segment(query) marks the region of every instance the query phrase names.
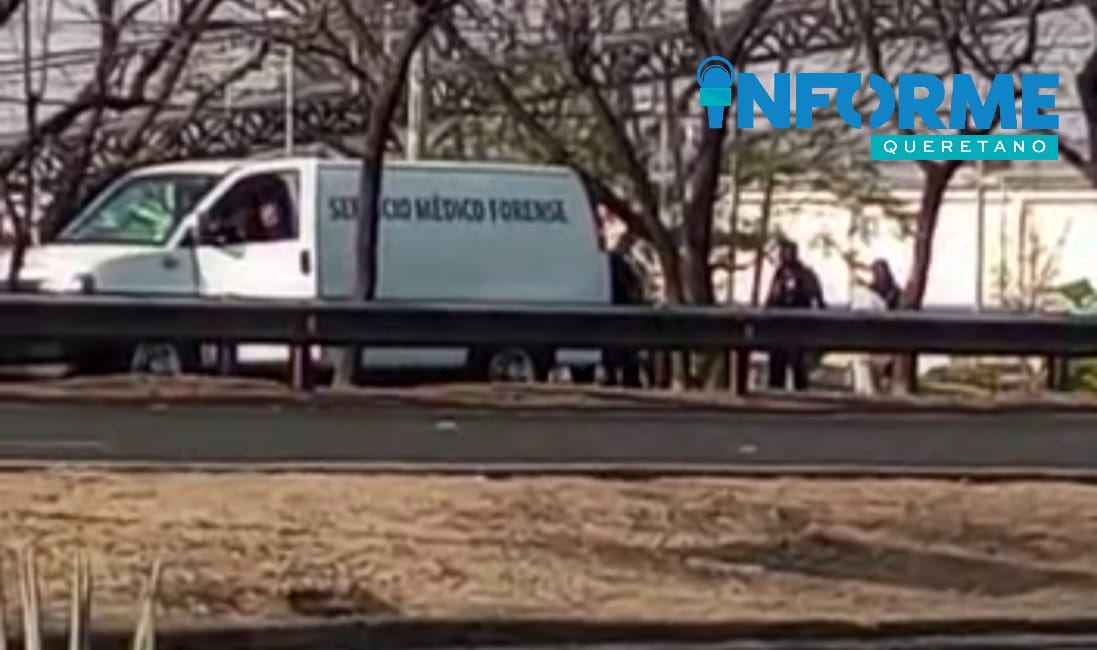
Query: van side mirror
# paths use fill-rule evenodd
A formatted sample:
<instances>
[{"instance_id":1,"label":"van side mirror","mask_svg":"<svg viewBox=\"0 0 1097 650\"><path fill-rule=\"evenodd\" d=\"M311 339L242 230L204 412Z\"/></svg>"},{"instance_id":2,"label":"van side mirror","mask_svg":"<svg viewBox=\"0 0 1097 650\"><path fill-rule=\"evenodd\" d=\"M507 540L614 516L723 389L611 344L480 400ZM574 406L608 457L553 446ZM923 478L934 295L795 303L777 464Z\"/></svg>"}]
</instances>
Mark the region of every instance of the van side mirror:
<instances>
[{"instance_id":1,"label":"van side mirror","mask_svg":"<svg viewBox=\"0 0 1097 650\"><path fill-rule=\"evenodd\" d=\"M180 240L180 248L196 248L199 244L199 239L196 227L192 225L188 225L184 231Z\"/></svg>"}]
</instances>

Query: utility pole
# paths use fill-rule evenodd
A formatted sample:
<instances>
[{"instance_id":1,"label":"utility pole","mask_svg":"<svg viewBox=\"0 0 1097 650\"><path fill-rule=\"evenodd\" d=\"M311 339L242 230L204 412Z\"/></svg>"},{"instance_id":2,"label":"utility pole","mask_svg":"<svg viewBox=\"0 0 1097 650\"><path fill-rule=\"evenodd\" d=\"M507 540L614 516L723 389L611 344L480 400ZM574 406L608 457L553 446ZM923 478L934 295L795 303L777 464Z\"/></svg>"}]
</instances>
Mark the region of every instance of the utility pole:
<instances>
[{"instance_id":1,"label":"utility pole","mask_svg":"<svg viewBox=\"0 0 1097 650\"><path fill-rule=\"evenodd\" d=\"M296 49L293 43L289 42L286 46L284 78L285 92L285 105L284 109L285 115L285 148L287 157L292 157L295 152L295 128L296 88L295 69Z\"/></svg>"},{"instance_id":2,"label":"utility pole","mask_svg":"<svg viewBox=\"0 0 1097 650\"><path fill-rule=\"evenodd\" d=\"M981 311L985 308L984 285L986 211L986 205L987 183L985 162L980 160L977 165L976 183L977 187L976 260L975 283L975 293L977 310Z\"/></svg>"},{"instance_id":3,"label":"utility pole","mask_svg":"<svg viewBox=\"0 0 1097 650\"><path fill-rule=\"evenodd\" d=\"M284 145L285 154L288 158L293 156L295 152L296 67L296 49L290 33L293 17L289 11L281 7L277 7L267 10L264 17L287 35L283 57L282 81L283 91Z\"/></svg>"},{"instance_id":4,"label":"utility pole","mask_svg":"<svg viewBox=\"0 0 1097 650\"><path fill-rule=\"evenodd\" d=\"M31 11L32 2L24 2L22 15L23 47L23 73L26 127L29 145L25 162L26 185L24 189L24 213L21 226L16 227L17 246L24 247L28 244L29 231L33 228L36 180L34 173L34 163L38 149L37 111L39 100L39 90L34 82L32 65L32 51L34 38ZM47 62L43 59L42 64L44 69Z\"/></svg>"},{"instance_id":5,"label":"utility pole","mask_svg":"<svg viewBox=\"0 0 1097 650\"><path fill-rule=\"evenodd\" d=\"M411 59L408 74L408 88L407 159L412 160L418 160L424 155L425 145L425 131L427 101L428 97L425 91L427 68L426 61L428 42L424 41L416 49Z\"/></svg>"},{"instance_id":6,"label":"utility pole","mask_svg":"<svg viewBox=\"0 0 1097 650\"><path fill-rule=\"evenodd\" d=\"M25 184L23 188L23 215L13 214L18 211L13 206L11 218L14 241L10 264L7 270L7 284L10 290L16 290L27 248L38 241L35 222L36 184L34 164L40 149L39 139L40 135L37 124L38 110L47 82L50 29L53 18L53 0L45 0L45 24L42 33L42 48L40 68L41 75L36 85L33 67L34 27L31 11L32 6L42 6L41 2L24 2L22 8L22 68L26 127L28 143L24 164Z\"/></svg>"},{"instance_id":7,"label":"utility pole","mask_svg":"<svg viewBox=\"0 0 1097 650\"><path fill-rule=\"evenodd\" d=\"M669 195L671 178L670 169L670 117L668 106L670 102L666 100L666 89L662 79L653 83L651 91L653 112L659 121L658 148L657 162L660 196L660 214L666 215L669 204Z\"/></svg>"}]
</instances>

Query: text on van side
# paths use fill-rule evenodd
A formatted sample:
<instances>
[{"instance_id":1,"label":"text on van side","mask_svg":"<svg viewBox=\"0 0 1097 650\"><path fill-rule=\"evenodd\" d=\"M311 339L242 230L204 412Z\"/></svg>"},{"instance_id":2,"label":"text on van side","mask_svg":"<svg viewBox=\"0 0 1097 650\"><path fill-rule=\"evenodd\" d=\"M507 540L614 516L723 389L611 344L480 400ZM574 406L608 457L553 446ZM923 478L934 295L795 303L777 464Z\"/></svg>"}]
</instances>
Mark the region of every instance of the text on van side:
<instances>
[{"instance_id":1,"label":"text on van side","mask_svg":"<svg viewBox=\"0 0 1097 650\"><path fill-rule=\"evenodd\" d=\"M429 197L386 197L381 199L381 212L385 220L400 221L415 220L419 221L458 222L480 223L484 222L553 223L567 223L567 214L562 200L508 199L455 198L433 195ZM359 201L357 197L332 197L329 201L329 210L332 220L354 220L358 214Z\"/></svg>"}]
</instances>

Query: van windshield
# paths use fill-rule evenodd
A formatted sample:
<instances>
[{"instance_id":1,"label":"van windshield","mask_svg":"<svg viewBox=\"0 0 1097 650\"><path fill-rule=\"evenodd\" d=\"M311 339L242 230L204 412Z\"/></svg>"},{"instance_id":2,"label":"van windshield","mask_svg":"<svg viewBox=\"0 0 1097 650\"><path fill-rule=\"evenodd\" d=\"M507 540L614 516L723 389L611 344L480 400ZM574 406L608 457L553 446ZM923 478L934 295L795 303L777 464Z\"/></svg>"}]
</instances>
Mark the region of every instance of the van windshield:
<instances>
[{"instance_id":1,"label":"van windshield","mask_svg":"<svg viewBox=\"0 0 1097 650\"><path fill-rule=\"evenodd\" d=\"M88 211L62 231L56 239L61 242L136 244L141 245L161 245L165 243L181 221L220 180L218 175L192 173L177 174L136 176L108 190L108 194L95 200Z\"/></svg>"}]
</instances>

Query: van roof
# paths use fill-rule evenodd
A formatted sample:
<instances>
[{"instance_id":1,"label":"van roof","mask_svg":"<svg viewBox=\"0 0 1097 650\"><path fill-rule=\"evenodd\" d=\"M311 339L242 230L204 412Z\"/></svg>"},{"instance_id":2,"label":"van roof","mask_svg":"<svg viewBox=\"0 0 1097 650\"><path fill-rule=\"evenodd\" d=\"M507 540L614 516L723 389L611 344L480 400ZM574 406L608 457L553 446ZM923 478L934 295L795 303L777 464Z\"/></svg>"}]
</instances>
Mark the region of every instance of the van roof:
<instances>
[{"instance_id":1,"label":"van roof","mask_svg":"<svg viewBox=\"0 0 1097 650\"><path fill-rule=\"evenodd\" d=\"M222 159L214 160L182 161L152 165L134 170L134 173L138 175L186 173L201 174L223 175L228 173L248 161L237 159Z\"/></svg>"},{"instance_id":2,"label":"van roof","mask_svg":"<svg viewBox=\"0 0 1097 650\"><path fill-rule=\"evenodd\" d=\"M544 173L548 171L558 171L565 172L569 171L566 167L555 165L501 161L430 160L386 160L385 167L399 169L429 169L442 171L449 170L472 171L504 171L520 173ZM333 167L356 167L360 165L359 161L351 159L318 159L321 165Z\"/></svg>"},{"instance_id":3,"label":"van roof","mask_svg":"<svg viewBox=\"0 0 1097 650\"><path fill-rule=\"evenodd\" d=\"M157 164L134 171L139 174L185 173L224 175L250 163L265 163L285 161L315 163L331 167L347 167L360 165L359 161L347 158L339 159L312 157L295 157L291 158L229 159L218 159L185 161ZM571 173L566 167L555 165L501 161L422 160L411 161L403 160L390 160L385 163L386 167L400 169L431 169L440 170L485 171L490 170L523 173L541 173L556 171Z\"/></svg>"}]
</instances>

